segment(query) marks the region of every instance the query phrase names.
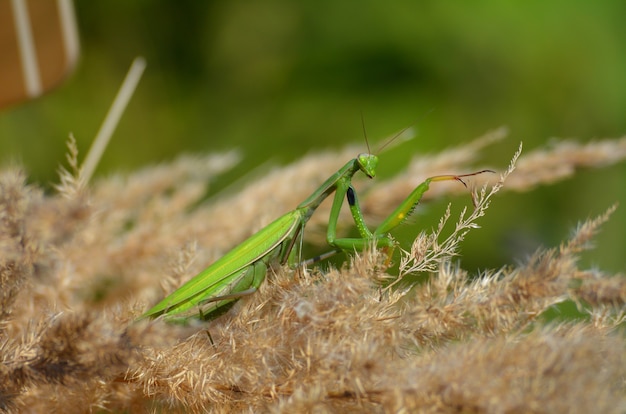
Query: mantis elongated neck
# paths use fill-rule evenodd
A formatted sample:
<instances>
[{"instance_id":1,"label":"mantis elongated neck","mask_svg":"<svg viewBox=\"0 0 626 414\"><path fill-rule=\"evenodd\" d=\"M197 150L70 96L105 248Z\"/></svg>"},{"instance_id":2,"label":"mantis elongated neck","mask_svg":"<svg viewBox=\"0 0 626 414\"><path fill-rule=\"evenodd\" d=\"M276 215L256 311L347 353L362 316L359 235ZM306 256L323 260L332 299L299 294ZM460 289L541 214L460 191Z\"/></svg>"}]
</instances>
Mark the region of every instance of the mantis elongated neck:
<instances>
[{"instance_id":1,"label":"mantis elongated neck","mask_svg":"<svg viewBox=\"0 0 626 414\"><path fill-rule=\"evenodd\" d=\"M349 182L354 174L360 169L356 159L352 159L351 161L347 162L344 166L331 176L313 193L296 208L301 209L306 209L310 211L309 215L331 194L336 190L339 183Z\"/></svg>"}]
</instances>

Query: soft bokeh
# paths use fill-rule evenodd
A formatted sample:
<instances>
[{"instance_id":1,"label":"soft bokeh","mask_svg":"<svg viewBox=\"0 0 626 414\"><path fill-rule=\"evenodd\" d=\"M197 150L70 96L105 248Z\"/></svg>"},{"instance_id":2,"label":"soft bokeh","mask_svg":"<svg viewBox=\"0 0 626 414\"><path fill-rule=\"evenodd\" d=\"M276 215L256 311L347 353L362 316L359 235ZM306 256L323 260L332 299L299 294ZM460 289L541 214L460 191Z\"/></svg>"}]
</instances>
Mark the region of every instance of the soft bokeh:
<instances>
[{"instance_id":1,"label":"soft bokeh","mask_svg":"<svg viewBox=\"0 0 626 414\"><path fill-rule=\"evenodd\" d=\"M626 26L622 23L626 5L620 1L590 2L580 0L512 3L485 0L468 3L428 1L220 1L120 1L95 2L80 0L75 3L82 44L82 58L75 74L65 85L39 100L0 113L0 162L23 164L31 180L46 186L58 181L57 168L63 161L68 133L73 131L84 156L134 56L143 55L149 65L96 174L101 176L171 159L182 152L208 152L239 148L245 161L213 186L215 192L264 163L287 163L309 152L363 142L360 113L364 114L369 139L374 143L413 123L419 131L417 139L381 154L381 174L384 179L402 169L412 155L437 150L468 141L504 124L510 128L509 138L488 148L479 164L504 169L521 140L527 152L555 137L575 137L582 141L621 136L626 132ZM623 202L597 239L598 248L582 259L607 271L624 271L623 253L626 247L626 168L618 165L601 170L581 171L569 181L523 193L507 193L495 199L489 215L481 223L483 229L469 236L462 247L464 266L469 269L496 268L523 258L541 246L555 246L580 220L600 214L616 201ZM413 240L416 231L435 225L448 199L421 209L415 226L407 228L406 240Z\"/></svg>"}]
</instances>

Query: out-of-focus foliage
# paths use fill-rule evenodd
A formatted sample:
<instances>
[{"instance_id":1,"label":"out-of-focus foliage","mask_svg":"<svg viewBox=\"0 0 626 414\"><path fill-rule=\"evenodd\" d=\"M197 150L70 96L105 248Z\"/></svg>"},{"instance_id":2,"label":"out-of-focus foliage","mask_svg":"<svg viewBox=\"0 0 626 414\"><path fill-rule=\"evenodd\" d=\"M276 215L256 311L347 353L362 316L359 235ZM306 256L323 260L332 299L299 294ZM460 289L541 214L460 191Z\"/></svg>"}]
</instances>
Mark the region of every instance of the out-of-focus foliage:
<instances>
[{"instance_id":1,"label":"out-of-focus foliage","mask_svg":"<svg viewBox=\"0 0 626 414\"><path fill-rule=\"evenodd\" d=\"M626 5L620 1L590 2L580 0L513 3L484 0L471 3L399 0L392 4L375 1L176 1L120 1L95 2L77 0L75 4L82 42L82 59L74 77L47 97L0 113L0 149L3 163L20 161L32 179L46 185L56 180L56 169L63 159L68 132L74 132L83 155L87 150L134 56L145 55L149 65L98 171L100 175L169 159L181 152L202 152L239 148L245 160L218 188L269 160L283 163L309 151L362 141L359 112L363 111L370 140L375 141L415 122L419 132L418 139L382 155L382 176L389 175L406 163L411 155L462 143L504 123L510 127L510 137L487 152L485 163L503 169L522 139L528 151L555 136L588 139L621 136L626 130L626 27L623 22ZM607 270L624 271L626 187L624 166L598 171L580 172L573 180L527 193L509 194L496 199L482 230L469 237L462 249L467 268L499 267L543 246L556 245L580 218L599 214L616 201L623 203L596 241L599 246L587 260ZM432 226L447 200L429 207L429 216L417 216L418 226L406 230L409 241L422 226Z\"/></svg>"}]
</instances>

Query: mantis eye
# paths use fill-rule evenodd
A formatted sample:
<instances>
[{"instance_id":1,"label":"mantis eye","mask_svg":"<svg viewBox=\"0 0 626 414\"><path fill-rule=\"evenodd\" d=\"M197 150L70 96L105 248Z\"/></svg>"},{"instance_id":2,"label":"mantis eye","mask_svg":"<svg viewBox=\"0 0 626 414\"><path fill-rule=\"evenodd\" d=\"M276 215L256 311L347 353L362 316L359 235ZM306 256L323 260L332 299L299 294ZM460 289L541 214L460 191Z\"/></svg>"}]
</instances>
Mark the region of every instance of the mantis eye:
<instances>
[{"instance_id":1,"label":"mantis eye","mask_svg":"<svg viewBox=\"0 0 626 414\"><path fill-rule=\"evenodd\" d=\"M378 161L378 157L372 154L364 153L359 155L357 159L358 161L360 170L370 178L374 178L376 174L376 169Z\"/></svg>"}]
</instances>

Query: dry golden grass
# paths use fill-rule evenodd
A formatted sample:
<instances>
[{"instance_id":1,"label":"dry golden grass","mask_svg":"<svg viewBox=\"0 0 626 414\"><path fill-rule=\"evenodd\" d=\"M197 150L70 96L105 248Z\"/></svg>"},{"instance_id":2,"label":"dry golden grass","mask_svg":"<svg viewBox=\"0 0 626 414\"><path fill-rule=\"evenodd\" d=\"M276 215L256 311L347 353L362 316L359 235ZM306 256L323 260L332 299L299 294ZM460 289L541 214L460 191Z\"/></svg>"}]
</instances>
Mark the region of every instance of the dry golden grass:
<instances>
[{"instance_id":1,"label":"dry golden grass","mask_svg":"<svg viewBox=\"0 0 626 414\"><path fill-rule=\"evenodd\" d=\"M487 210L491 196L498 190L522 190L568 177L576 166L596 167L626 159L626 138L582 145L563 141L521 157L500 177L474 177L486 186L474 193L476 208L460 218L452 235L420 233L410 250L402 252L399 277L386 274L385 256L371 250L355 257L342 270L299 272L276 266L257 293L239 301L227 314L211 322L177 326L158 321L132 322L147 308L272 219L298 204L356 151L310 155L290 166L271 172L234 195L209 203L198 204L212 178L238 161L236 154L181 157L170 164L147 168L124 177L114 176L87 186L81 177L74 144L70 142L69 171L63 171L57 194L46 195L35 186L25 184L25 173L8 167L0 176L0 411L57 412L331 412L624 413L625 339L619 328L625 318L626 278L578 268L577 258L614 209L581 224L571 238L552 250L540 251L523 264L480 275L469 275L453 262L460 242ZM372 221L390 211L427 175L468 170L482 148L505 134L498 129L471 144L436 155L414 159L406 173L386 182L368 182L361 203ZM568 298L578 302L591 318L547 326L539 316L549 307ZM329 209L326 202L312 219L307 237L322 241ZM407 284L405 276L426 271L428 280L418 285ZM464 189L441 184L433 187L427 196Z\"/></svg>"}]
</instances>

